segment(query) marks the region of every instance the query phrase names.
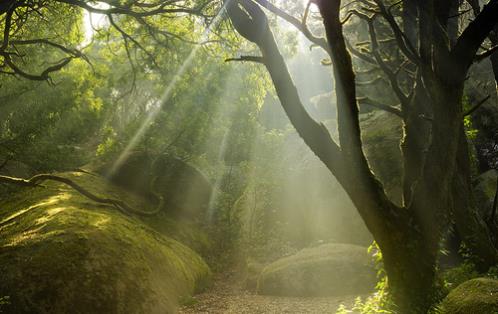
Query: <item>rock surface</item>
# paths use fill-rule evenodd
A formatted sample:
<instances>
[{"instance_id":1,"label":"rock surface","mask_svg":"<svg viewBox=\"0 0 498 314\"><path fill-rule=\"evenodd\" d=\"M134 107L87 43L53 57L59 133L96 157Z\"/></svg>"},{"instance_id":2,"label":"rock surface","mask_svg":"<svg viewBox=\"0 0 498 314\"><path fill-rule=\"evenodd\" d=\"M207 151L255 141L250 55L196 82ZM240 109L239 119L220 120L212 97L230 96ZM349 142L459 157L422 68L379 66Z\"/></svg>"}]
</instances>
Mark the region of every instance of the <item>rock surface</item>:
<instances>
[{"instance_id":1,"label":"rock surface","mask_svg":"<svg viewBox=\"0 0 498 314\"><path fill-rule=\"evenodd\" d=\"M477 203L482 217L487 218L491 212L496 191L497 179L498 174L496 170L490 170L480 175L476 180L474 191Z\"/></svg>"},{"instance_id":2,"label":"rock surface","mask_svg":"<svg viewBox=\"0 0 498 314\"><path fill-rule=\"evenodd\" d=\"M443 301L441 305L441 312L449 314L483 314L498 313L498 280L495 280L487 278L477 278L465 282L460 285L450 292L448 296Z\"/></svg>"},{"instance_id":3,"label":"rock surface","mask_svg":"<svg viewBox=\"0 0 498 314\"><path fill-rule=\"evenodd\" d=\"M2 306L1 310L8 313L173 313L183 298L188 298L192 293L206 285L210 277L210 270L201 257L185 245L154 230L141 221L123 214L115 209L100 206L61 184L45 182L45 188L26 188L8 198L0 200L0 296L8 296L8 304ZM60 174L70 178L94 193L122 199L137 208L146 204L111 186L102 178L82 173Z\"/></svg>"},{"instance_id":4,"label":"rock surface","mask_svg":"<svg viewBox=\"0 0 498 314\"><path fill-rule=\"evenodd\" d=\"M370 113L360 115L360 120L364 150L373 171L379 178L383 184L389 197L396 203L401 204L402 188L401 189L402 166L402 157L400 147L400 142L403 133L401 119L394 115L384 111L375 110Z\"/></svg>"},{"instance_id":5,"label":"rock surface","mask_svg":"<svg viewBox=\"0 0 498 314\"><path fill-rule=\"evenodd\" d=\"M257 290L259 294L268 295L291 296L334 296L366 293L372 291L376 282L376 275L371 258L364 247L346 244L325 244L317 247L305 249L293 255L279 260L265 267L259 278Z\"/></svg>"},{"instance_id":6,"label":"rock surface","mask_svg":"<svg viewBox=\"0 0 498 314\"><path fill-rule=\"evenodd\" d=\"M209 181L201 171L189 163L169 155L164 155L156 156L142 152L134 152L126 156L119 163L119 167L115 168L116 161L113 161L99 165L91 165L90 169L104 176L108 177L110 181L128 190L139 194L153 201L157 201L157 196L154 194L160 194L163 198L165 202L165 206L171 214L186 217L198 217L202 219L208 207L212 193L212 187Z\"/></svg>"}]
</instances>

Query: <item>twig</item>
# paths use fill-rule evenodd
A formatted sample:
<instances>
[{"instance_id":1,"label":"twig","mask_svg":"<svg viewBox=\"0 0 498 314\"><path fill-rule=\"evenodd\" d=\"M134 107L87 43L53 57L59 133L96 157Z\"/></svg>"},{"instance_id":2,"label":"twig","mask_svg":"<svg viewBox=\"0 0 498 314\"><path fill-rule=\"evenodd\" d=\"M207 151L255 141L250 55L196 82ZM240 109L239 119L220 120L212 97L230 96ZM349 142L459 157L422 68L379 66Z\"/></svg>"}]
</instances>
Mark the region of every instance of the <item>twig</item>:
<instances>
[{"instance_id":1,"label":"twig","mask_svg":"<svg viewBox=\"0 0 498 314\"><path fill-rule=\"evenodd\" d=\"M480 62L489 57L498 51L498 45L493 47L492 47L487 50L484 52L476 55L475 60L476 62Z\"/></svg>"},{"instance_id":2,"label":"twig","mask_svg":"<svg viewBox=\"0 0 498 314\"><path fill-rule=\"evenodd\" d=\"M402 118L404 116L399 108L383 104L377 101L371 99L367 97L362 97L364 98L358 98L358 103L361 105L366 105L374 107L385 111L395 115Z\"/></svg>"},{"instance_id":3,"label":"twig","mask_svg":"<svg viewBox=\"0 0 498 314\"><path fill-rule=\"evenodd\" d=\"M489 95L484 98L484 99L480 101L475 105L467 111L465 112L463 116L465 117L470 115L475 111L480 108L483 104L487 102L491 97L490 95Z\"/></svg>"},{"instance_id":4,"label":"twig","mask_svg":"<svg viewBox=\"0 0 498 314\"><path fill-rule=\"evenodd\" d=\"M238 58L231 58L225 59L225 62L254 62L264 64L264 58L260 56L241 56Z\"/></svg>"}]
</instances>

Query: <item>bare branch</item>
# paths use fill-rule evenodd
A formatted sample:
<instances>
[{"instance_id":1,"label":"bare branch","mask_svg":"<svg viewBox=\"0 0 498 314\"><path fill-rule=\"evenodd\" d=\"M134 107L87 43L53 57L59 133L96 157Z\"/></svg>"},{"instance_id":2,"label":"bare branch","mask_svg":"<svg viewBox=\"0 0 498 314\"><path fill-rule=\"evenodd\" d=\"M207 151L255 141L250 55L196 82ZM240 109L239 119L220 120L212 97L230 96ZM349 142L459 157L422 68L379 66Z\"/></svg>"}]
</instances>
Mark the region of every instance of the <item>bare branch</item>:
<instances>
[{"instance_id":1,"label":"bare branch","mask_svg":"<svg viewBox=\"0 0 498 314\"><path fill-rule=\"evenodd\" d=\"M484 52L476 55L475 60L476 62L480 62L487 58L491 56L498 51L498 45L490 48Z\"/></svg>"},{"instance_id":2,"label":"bare branch","mask_svg":"<svg viewBox=\"0 0 498 314\"><path fill-rule=\"evenodd\" d=\"M498 0L491 0L467 27L458 39L457 42L452 50L450 55L461 72L465 73L472 64L481 45L493 29L498 22Z\"/></svg>"},{"instance_id":3,"label":"bare branch","mask_svg":"<svg viewBox=\"0 0 498 314\"><path fill-rule=\"evenodd\" d=\"M358 98L358 101L360 105L365 105L374 107L378 109L380 109L395 115L401 118L403 117L403 115L400 109L392 106L386 105L377 101L367 97L361 97L363 98Z\"/></svg>"},{"instance_id":4,"label":"bare branch","mask_svg":"<svg viewBox=\"0 0 498 314\"><path fill-rule=\"evenodd\" d=\"M309 40L314 44L320 47L326 51L326 52L330 53L330 48L324 38L317 37L313 35L307 26L307 21L309 9L310 9L311 1L307 4L305 12L304 17L302 21L292 16L286 12L266 0L253 0L269 11L273 13L279 17L283 19L292 25L298 30Z\"/></svg>"},{"instance_id":5,"label":"bare branch","mask_svg":"<svg viewBox=\"0 0 498 314\"><path fill-rule=\"evenodd\" d=\"M465 117L470 115L478 109L492 97L489 95L487 96L476 104L471 108L464 113L463 116Z\"/></svg>"},{"instance_id":6,"label":"bare branch","mask_svg":"<svg viewBox=\"0 0 498 314\"><path fill-rule=\"evenodd\" d=\"M403 53L409 60L415 64L419 64L421 60L417 53L415 48L412 45L410 41L401 29L393 16L388 8L387 9L381 0L373 0L377 5L379 9L380 13L390 26L392 30L397 42L400 49Z\"/></svg>"},{"instance_id":7,"label":"bare branch","mask_svg":"<svg viewBox=\"0 0 498 314\"><path fill-rule=\"evenodd\" d=\"M226 62L252 62L264 64L264 58L260 56L241 56L237 58L229 58L224 61Z\"/></svg>"}]
</instances>

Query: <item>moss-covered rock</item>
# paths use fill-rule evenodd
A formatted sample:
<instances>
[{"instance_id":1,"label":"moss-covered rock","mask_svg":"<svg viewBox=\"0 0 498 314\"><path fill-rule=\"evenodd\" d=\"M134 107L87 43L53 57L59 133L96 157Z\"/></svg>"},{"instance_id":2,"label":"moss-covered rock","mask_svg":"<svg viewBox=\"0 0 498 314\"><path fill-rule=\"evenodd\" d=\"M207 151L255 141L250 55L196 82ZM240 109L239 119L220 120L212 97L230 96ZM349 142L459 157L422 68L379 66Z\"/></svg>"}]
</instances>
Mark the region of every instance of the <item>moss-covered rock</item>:
<instances>
[{"instance_id":1,"label":"moss-covered rock","mask_svg":"<svg viewBox=\"0 0 498 314\"><path fill-rule=\"evenodd\" d=\"M369 113L360 115L360 120L362 132L362 137L365 153L371 166L373 171L379 178L384 185L386 191L391 199L399 204L401 203L402 189L401 181L402 173L402 156L400 148L400 142L403 133L402 128L402 123L399 117L384 111L376 110Z\"/></svg>"},{"instance_id":2,"label":"moss-covered rock","mask_svg":"<svg viewBox=\"0 0 498 314\"><path fill-rule=\"evenodd\" d=\"M258 280L258 293L269 295L294 296L326 296L345 295L372 291L376 282L376 273L366 248L360 246L345 244L326 244L313 248L305 249L291 256L278 260L264 268Z\"/></svg>"},{"instance_id":3,"label":"moss-covered rock","mask_svg":"<svg viewBox=\"0 0 498 314\"><path fill-rule=\"evenodd\" d=\"M157 194L162 196L165 202L165 208L169 213L178 216L204 219L213 192L211 184L205 175L193 165L187 162L170 155L159 155L138 151L129 154L119 159L104 163L91 164L87 168L106 177L112 182L130 191L143 196L152 201L157 201Z\"/></svg>"},{"instance_id":4,"label":"moss-covered rock","mask_svg":"<svg viewBox=\"0 0 498 314\"><path fill-rule=\"evenodd\" d=\"M448 296L443 301L441 305L441 312L449 314L493 314L498 313L498 280L486 278L477 278L465 282L460 285L450 292Z\"/></svg>"},{"instance_id":5,"label":"moss-covered rock","mask_svg":"<svg viewBox=\"0 0 498 314\"><path fill-rule=\"evenodd\" d=\"M206 285L210 277L210 270L201 257L185 245L152 229L142 221L125 215L114 209L100 206L63 185L47 182L44 188L28 188L0 201L0 296L9 296L9 303L1 309L9 313L173 313L178 302ZM134 207L146 210L148 205L140 200L109 185L102 178L80 173L63 174L95 193L124 200Z\"/></svg>"},{"instance_id":6,"label":"moss-covered rock","mask_svg":"<svg viewBox=\"0 0 498 314\"><path fill-rule=\"evenodd\" d=\"M474 190L477 203L482 217L487 217L491 212L494 199L497 187L497 178L498 174L496 170L490 170L478 176L475 181L475 185Z\"/></svg>"}]
</instances>

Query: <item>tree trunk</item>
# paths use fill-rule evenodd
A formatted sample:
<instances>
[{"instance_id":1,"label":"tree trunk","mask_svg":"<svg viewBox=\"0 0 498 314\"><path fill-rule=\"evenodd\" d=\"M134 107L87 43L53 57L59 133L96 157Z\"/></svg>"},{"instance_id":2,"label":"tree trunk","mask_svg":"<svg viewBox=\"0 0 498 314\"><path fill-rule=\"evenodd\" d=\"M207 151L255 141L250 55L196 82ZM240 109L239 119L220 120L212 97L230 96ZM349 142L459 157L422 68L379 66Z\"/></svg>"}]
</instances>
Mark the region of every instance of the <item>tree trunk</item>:
<instances>
[{"instance_id":1,"label":"tree trunk","mask_svg":"<svg viewBox=\"0 0 498 314\"><path fill-rule=\"evenodd\" d=\"M418 235L416 231L406 226L404 237L399 239L388 246L384 246L382 250L384 266L388 279L389 290L393 301L396 307L395 309L396 313L410 314L427 313L434 300L433 296L434 286L435 270L437 251L429 248L424 244L425 240Z\"/></svg>"}]
</instances>

